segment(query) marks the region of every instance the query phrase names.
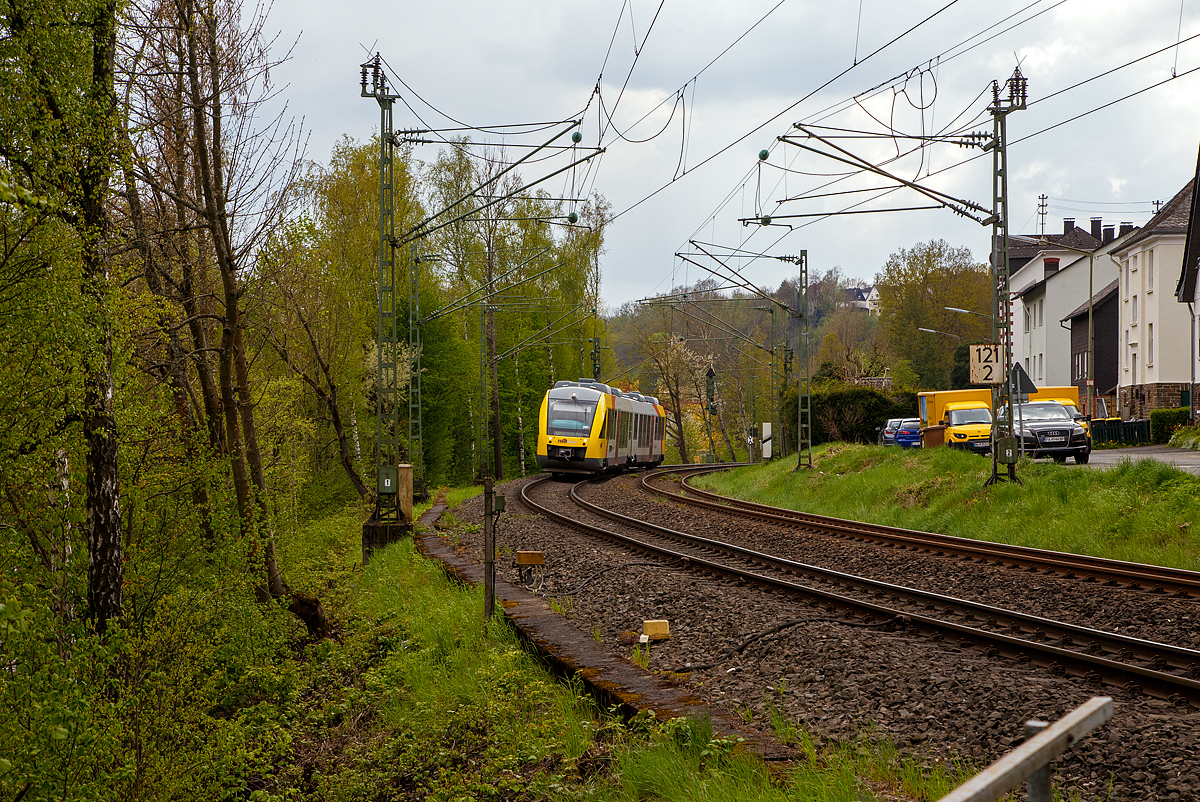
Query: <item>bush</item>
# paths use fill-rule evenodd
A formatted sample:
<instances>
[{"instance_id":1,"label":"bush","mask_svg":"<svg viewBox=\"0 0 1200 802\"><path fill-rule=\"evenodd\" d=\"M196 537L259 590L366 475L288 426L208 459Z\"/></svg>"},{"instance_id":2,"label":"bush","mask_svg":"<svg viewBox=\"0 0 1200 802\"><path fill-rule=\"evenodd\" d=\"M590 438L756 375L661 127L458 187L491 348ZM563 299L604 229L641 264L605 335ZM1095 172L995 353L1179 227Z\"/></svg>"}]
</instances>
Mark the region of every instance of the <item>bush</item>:
<instances>
[{"instance_id":1,"label":"bush","mask_svg":"<svg viewBox=\"0 0 1200 802\"><path fill-rule=\"evenodd\" d=\"M1196 449L1200 449L1200 426L1182 426L1175 429L1170 439L1168 444L1173 447Z\"/></svg>"},{"instance_id":2,"label":"bush","mask_svg":"<svg viewBox=\"0 0 1200 802\"><path fill-rule=\"evenodd\" d=\"M833 383L814 390L812 394L812 445L833 441L862 443L867 444L876 442L877 428L885 424L889 418L916 417L916 398L914 393L903 393L894 398L867 387L840 383ZM797 405L796 389L793 385L784 392L782 403L782 414L786 421L796 421ZM793 425L788 427L789 447L795 448L795 435Z\"/></svg>"},{"instance_id":3,"label":"bush","mask_svg":"<svg viewBox=\"0 0 1200 802\"><path fill-rule=\"evenodd\" d=\"M1150 416L1151 442L1155 444L1166 444L1177 428L1187 423L1188 413L1188 407L1161 409L1151 411Z\"/></svg>"}]
</instances>

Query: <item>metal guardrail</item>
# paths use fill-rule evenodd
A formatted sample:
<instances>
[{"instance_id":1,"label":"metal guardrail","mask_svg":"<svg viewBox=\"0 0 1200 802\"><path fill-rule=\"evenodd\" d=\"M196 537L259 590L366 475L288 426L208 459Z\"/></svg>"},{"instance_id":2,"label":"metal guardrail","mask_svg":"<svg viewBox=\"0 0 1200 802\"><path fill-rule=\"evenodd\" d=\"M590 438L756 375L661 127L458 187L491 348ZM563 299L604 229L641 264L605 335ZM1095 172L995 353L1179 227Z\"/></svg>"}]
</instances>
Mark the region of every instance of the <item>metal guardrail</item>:
<instances>
[{"instance_id":1,"label":"metal guardrail","mask_svg":"<svg viewBox=\"0 0 1200 802\"><path fill-rule=\"evenodd\" d=\"M1090 422L1090 428L1093 444L1119 443L1125 445L1149 444L1151 440L1150 435L1150 419L1130 420L1114 419L1095 419Z\"/></svg>"},{"instance_id":2,"label":"metal guardrail","mask_svg":"<svg viewBox=\"0 0 1200 802\"><path fill-rule=\"evenodd\" d=\"M1051 802L1053 795L1050 779L1052 762L1078 741L1113 716L1113 702L1111 697L1094 697L1052 724L1036 721L1026 722L1026 733L1032 737L942 798L938 802L992 802L1028 780L1028 799L1032 802Z\"/></svg>"}]
</instances>

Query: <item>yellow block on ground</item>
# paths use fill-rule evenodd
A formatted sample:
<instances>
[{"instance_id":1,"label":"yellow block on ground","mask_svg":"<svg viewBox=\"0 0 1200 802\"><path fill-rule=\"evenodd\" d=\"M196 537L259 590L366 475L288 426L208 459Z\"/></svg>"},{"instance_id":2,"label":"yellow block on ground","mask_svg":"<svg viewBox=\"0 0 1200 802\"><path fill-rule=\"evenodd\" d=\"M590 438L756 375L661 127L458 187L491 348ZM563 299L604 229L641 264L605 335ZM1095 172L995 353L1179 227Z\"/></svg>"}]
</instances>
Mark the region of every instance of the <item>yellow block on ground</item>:
<instances>
[{"instance_id":1,"label":"yellow block on ground","mask_svg":"<svg viewBox=\"0 0 1200 802\"><path fill-rule=\"evenodd\" d=\"M643 623L643 634L647 635L650 639L666 639L670 637L669 626L668 620L645 620Z\"/></svg>"},{"instance_id":2,"label":"yellow block on ground","mask_svg":"<svg viewBox=\"0 0 1200 802\"><path fill-rule=\"evenodd\" d=\"M515 557L517 565L535 565L540 566L544 565L544 559L543 552L539 551L532 551L518 550Z\"/></svg>"}]
</instances>

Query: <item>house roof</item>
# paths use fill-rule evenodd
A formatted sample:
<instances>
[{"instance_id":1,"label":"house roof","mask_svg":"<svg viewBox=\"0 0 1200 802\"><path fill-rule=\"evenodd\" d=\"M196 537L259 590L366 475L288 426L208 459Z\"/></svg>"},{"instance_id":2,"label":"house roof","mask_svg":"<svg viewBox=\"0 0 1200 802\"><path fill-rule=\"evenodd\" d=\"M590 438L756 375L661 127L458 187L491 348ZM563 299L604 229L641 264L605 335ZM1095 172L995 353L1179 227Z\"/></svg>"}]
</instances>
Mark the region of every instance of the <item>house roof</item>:
<instances>
[{"instance_id":1,"label":"house roof","mask_svg":"<svg viewBox=\"0 0 1200 802\"><path fill-rule=\"evenodd\" d=\"M1190 214L1193 180L1188 182L1151 220L1122 245L1122 251L1154 235L1169 234L1185 234Z\"/></svg>"},{"instance_id":2,"label":"house roof","mask_svg":"<svg viewBox=\"0 0 1200 802\"><path fill-rule=\"evenodd\" d=\"M1189 211L1189 218L1187 222L1184 257L1179 280L1176 289L1176 297L1179 302L1189 302L1194 299L1197 279L1198 262L1200 262L1200 223L1197 219L1200 215L1200 205L1197 194L1193 191ZM1189 185L1194 188L1200 181L1200 155L1198 155L1196 176Z\"/></svg>"},{"instance_id":3,"label":"house roof","mask_svg":"<svg viewBox=\"0 0 1200 802\"><path fill-rule=\"evenodd\" d=\"M1093 309L1117 294L1119 286L1119 278L1111 282L1103 288L1090 299ZM1083 304L1061 319L1065 321L1087 313L1089 304L1086 300Z\"/></svg>"},{"instance_id":4,"label":"house roof","mask_svg":"<svg viewBox=\"0 0 1200 802\"><path fill-rule=\"evenodd\" d=\"M1043 289L1049 277L1045 277L1026 287L1018 293L1018 297L1023 298L1035 292Z\"/></svg>"},{"instance_id":5,"label":"house roof","mask_svg":"<svg viewBox=\"0 0 1200 802\"><path fill-rule=\"evenodd\" d=\"M1055 245L1061 245L1088 251L1094 250L1104 244L1102 240L1097 239L1079 226L1075 226L1070 232L1054 234L1021 234L1020 239L1009 236L1009 256L1010 260L1022 258L1027 260L1046 250L1053 250ZM1042 240L1052 244L1042 244Z\"/></svg>"}]
</instances>

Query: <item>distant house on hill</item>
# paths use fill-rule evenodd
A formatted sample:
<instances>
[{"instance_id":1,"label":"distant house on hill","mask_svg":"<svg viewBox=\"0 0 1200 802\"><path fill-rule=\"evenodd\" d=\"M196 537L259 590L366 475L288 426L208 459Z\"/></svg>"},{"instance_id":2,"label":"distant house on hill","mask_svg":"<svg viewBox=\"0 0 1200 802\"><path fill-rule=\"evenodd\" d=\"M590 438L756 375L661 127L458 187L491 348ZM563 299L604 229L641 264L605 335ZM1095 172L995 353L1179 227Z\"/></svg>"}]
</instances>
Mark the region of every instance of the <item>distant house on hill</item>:
<instances>
[{"instance_id":1,"label":"distant house on hill","mask_svg":"<svg viewBox=\"0 0 1200 802\"><path fill-rule=\"evenodd\" d=\"M879 294L877 288L873 286L865 287L850 287L843 290L842 298L838 305L842 307L848 307L866 310L870 314L879 315Z\"/></svg>"}]
</instances>

